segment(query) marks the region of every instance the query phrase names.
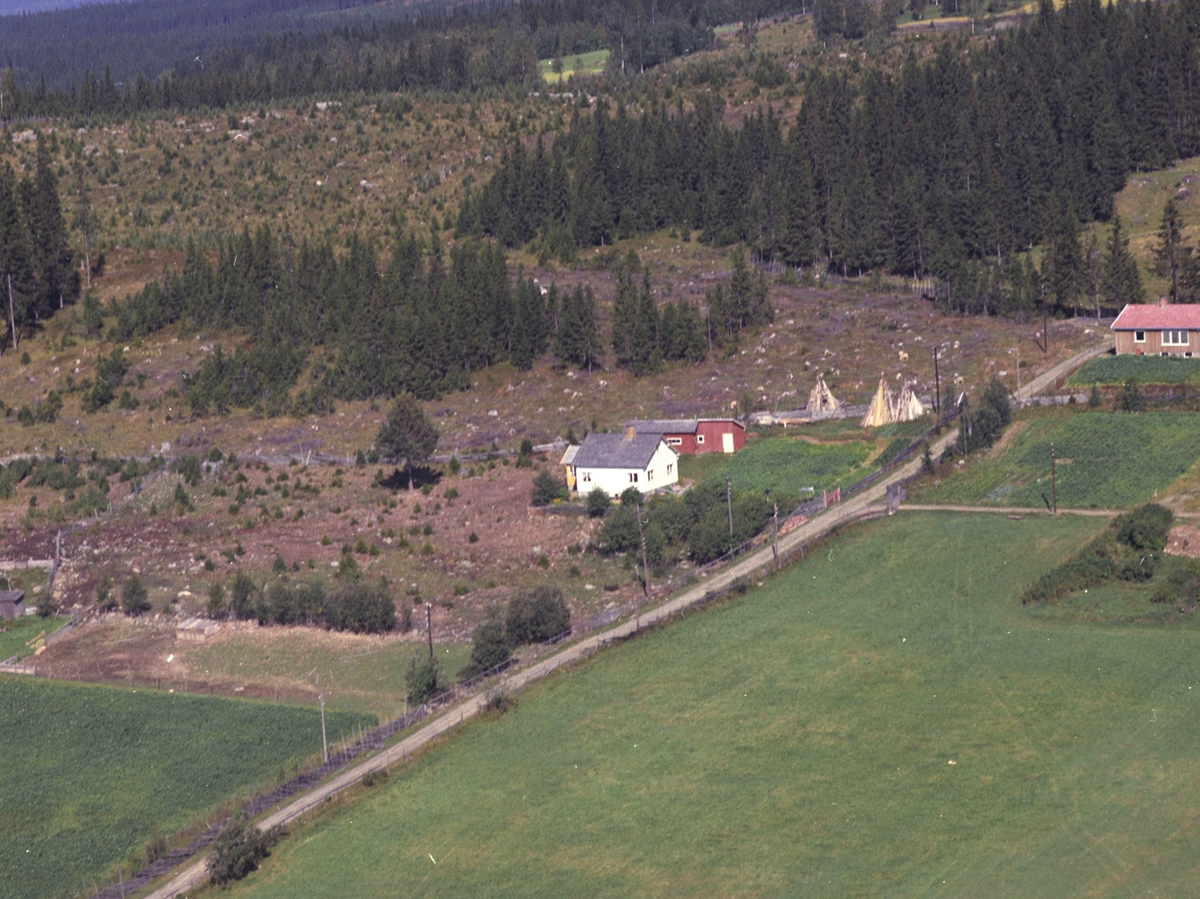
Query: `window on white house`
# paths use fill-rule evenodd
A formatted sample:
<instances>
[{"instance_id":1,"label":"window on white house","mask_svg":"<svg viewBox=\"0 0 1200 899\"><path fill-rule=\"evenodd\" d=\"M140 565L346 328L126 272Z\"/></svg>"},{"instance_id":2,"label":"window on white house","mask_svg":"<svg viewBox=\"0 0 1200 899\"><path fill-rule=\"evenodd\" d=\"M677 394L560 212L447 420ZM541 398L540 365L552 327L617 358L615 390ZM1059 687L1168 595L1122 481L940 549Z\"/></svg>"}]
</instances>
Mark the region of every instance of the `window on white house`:
<instances>
[{"instance_id":1,"label":"window on white house","mask_svg":"<svg viewBox=\"0 0 1200 899\"><path fill-rule=\"evenodd\" d=\"M653 470L647 470L647 481L652 481L653 479Z\"/></svg>"},{"instance_id":2,"label":"window on white house","mask_svg":"<svg viewBox=\"0 0 1200 899\"><path fill-rule=\"evenodd\" d=\"M668 477L672 475L673 471L673 464L668 462L667 467L667 475Z\"/></svg>"},{"instance_id":3,"label":"window on white house","mask_svg":"<svg viewBox=\"0 0 1200 899\"><path fill-rule=\"evenodd\" d=\"M638 483L638 473L632 471L629 475L629 481L632 483Z\"/></svg>"},{"instance_id":4,"label":"window on white house","mask_svg":"<svg viewBox=\"0 0 1200 899\"><path fill-rule=\"evenodd\" d=\"M698 444L702 444L705 442L703 434L697 434L695 439Z\"/></svg>"},{"instance_id":5,"label":"window on white house","mask_svg":"<svg viewBox=\"0 0 1200 899\"><path fill-rule=\"evenodd\" d=\"M1188 333L1184 330L1164 330L1162 333L1162 342L1164 346L1179 346L1188 344Z\"/></svg>"},{"instance_id":6,"label":"window on white house","mask_svg":"<svg viewBox=\"0 0 1200 899\"><path fill-rule=\"evenodd\" d=\"M1140 343L1146 341L1145 331L1141 330L1134 330L1134 342Z\"/></svg>"},{"instance_id":7,"label":"window on white house","mask_svg":"<svg viewBox=\"0 0 1200 899\"><path fill-rule=\"evenodd\" d=\"M591 475L590 471L585 471L581 477L581 481L591 483Z\"/></svg>"}]
</instances>

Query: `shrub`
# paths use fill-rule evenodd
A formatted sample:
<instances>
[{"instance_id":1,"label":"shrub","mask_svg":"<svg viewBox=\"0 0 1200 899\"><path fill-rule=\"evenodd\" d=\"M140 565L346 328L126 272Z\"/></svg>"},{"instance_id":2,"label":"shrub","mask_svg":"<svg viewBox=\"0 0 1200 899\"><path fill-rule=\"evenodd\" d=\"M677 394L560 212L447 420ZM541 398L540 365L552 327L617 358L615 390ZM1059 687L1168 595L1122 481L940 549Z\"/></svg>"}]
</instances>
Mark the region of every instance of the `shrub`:
<instances>
[{"instance_id":1,"label":"shrub","mask_svg":"<svg viewBox=\"0 0 1200 899\"><path fill-rule=\"evenodd\" d=\"M623 553L638 547L639 541L636 513L632 507L622 505L607 517L598 534L598 545L601 552L605 554Z\"/></svg>"},{"instance_id":2,"label":"shrub","mask_svg":"<svg viewBox=\"0 0 1200 899\"><path fill-rule=\"evenodd\" d=\"M1124 383L1119 402L1120 410L1126 412L1142 412L1146 407L1146 400L1144 394L1140 391L1137 379L1131 377Z\"/></svg>"},{"instance_id":3,"label":"shrub","mask_svg":"<svg viewBox=\"0 0 1200 899\"><path fill-rule=\"evenodd\" d=\"M371 586L354 584L342 587L330 594L326 601L322 615L327 625L339 630L347 630L357 633L385 633L394 629L396 620L394 603L381 585Z\"/></svg>"},{"instance_id":4,"label":"shrub","mask_svg":"<svg viewBox=\"0 0 1200 899\"><path fill-rule=\"evenodd\" d=\"M539 586L530 590L518 592L510 601L505 621L505 634L510 645L515 646L533 643L541 643L558 636L570 629L570 613L563 599L561 589Z\"/></svg>"},{"instance_id":5,"label":"shrub","mask_svg":"<svg viewBox=\"0 0 1200 899\"><path fill-rule=\"evenodd\" d=\"M96 587L95 601L97 606L102 610L106 611L110 611L116 608L117 603L113 588L112 578L108 572L103 572L100 577Z\"/></svg>"},{"instance_id":6,"label":"shrub","mask_svg":"<svg viewBox=\"0 0 1200 899\"><path fill-rule=\"evenodd\" d=\"M569 496L566 485L555 478L547 471L541 471L534 477L531 495L531 503L535 506L547 506L558 500L565 499Z\"/></svg>"},{"instance_id":7,"label":"shrub","mask_svg":"<svg viewBox=\"0 0 1200 899\"><path fill-rule=\"evenodd\" d=\"M610 499L607 493L603 488L595 487L586 496L586 505L589 516L594 517L603 517L607 512L610 507L611 503Z\"/></svg>"},{"instance_id":8,"label":"shrub","mask_svg":"<svg viewBox=\"0 0 1200 899\"><path fill-rule=\"evenodd\" d=\"M244 620L255 617L255 602L258 592L257 587L247 574L239 571L235 576L231 591L230 610L235 618Z\"/></svg>"},{"instance_id":9,"label":"shrub","mask_svg":"<svg viewBox=\"0 0 1200 899\"><path fill-rule=\"evenodd\" d=\"M643 502L643 496L640 490L632 486L626 488L620 495L620 502L623 507L632 507Z\"/></svg>"},{"instance_id":10,"label":"shrub","mask_svg":"<svg viewBox=\"0 0 1200 899\"><path fill-rule=\"evenodd\" d=\"M281 831L273 830L263 834L239 811L218 837L208 861L210 877L213 884L222 885L241 879L256 869L259 862L269 855L269 848L281 835Z\"/></svg>"},{"instance_id":11,"label":"shrub","mask_svg":"<svg viewBox=\"0 0 1200 899\"><path fill-rule=\"evenodd\" d=\"M1151 503L1117 517L1113 525L1118 540L1136 550L1158 553L1165 547L1168 533L1173 522L1173 513L1168 509L1158 504Z\"/></svg>"},{"instance_id":12,"label":"shrub","mask_svg":"<svg viewBox=\"0 0 1200 899\"><path fill-rule=\"evenodd\" d=\"M124 583L122 587L122 608L127 614L136 615L149 610L151 606L148 600L148 591L138 575L132 574Z\"/></svg>"},{"instance_id":13,"label":"shrub","mask_svg":"<svg viewBox=\"0 0 1200 899\"><path fill-rule=\"evenodd\" d=\"M422 656L414 656L410 661L405 677L408 701L411 705L420 705L436 695L439 689L440 670L436 659Z\"/></svg>"},{"instance_id":14,"label":"shrub","mask_svg":"<svg viewBox=\"0 0 1200 899\"><path fill-rule=\"evenodd\" d=\"M458 679L465 681L506 662L511 658L511 648L505 629L505 623L498 619L486 620L476 627L472 634L472 648L469 660L458 673Z\"/></svg>"}]
</instances>

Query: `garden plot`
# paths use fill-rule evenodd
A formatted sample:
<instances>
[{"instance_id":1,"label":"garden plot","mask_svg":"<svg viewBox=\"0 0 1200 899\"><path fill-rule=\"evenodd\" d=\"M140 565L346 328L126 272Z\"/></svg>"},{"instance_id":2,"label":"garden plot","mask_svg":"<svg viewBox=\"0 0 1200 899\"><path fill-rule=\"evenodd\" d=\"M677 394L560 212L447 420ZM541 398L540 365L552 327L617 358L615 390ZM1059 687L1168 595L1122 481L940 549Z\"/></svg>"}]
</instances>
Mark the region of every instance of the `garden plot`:
<instances>
[{"instance_id":1,"label":"garden plot","mask_svg":"<svg viewBox=\"0 0 1200 899\"><path fill-rule=\"evenodd\" d=\"M1056 457L1057 503L1062 508L1125 509L1166 495L1175 482L1190 471L1200 455L1200 415L1167 412L1134 414L1075 412L1043 415L1029 420L1001 456L972 458L963 470L939 482L924 482L910 492L914 503L974 504L1048 508L1053 502L1051 443Z\"/></svg>"}]
</instances>

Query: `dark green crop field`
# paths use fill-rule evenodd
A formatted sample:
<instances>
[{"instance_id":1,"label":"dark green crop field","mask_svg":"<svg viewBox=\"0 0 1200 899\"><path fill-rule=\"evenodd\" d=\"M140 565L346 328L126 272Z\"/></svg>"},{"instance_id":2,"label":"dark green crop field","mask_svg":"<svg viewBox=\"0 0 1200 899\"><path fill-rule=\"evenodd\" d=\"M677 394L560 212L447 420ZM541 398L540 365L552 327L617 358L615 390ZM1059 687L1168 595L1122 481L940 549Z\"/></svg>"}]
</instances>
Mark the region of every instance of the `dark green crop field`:
<instances>
[{"instance_id":1,"label":"dark green crop field","mask_svg":"<svg viewBox=\"0 0 1200 899\"><path fill-rule=\"evenodd\" d=\"M1088 362L1071 375L1066 384L1070 387L1090 387L1093 383L1102 386L1123 385L1132 378L1140 384L1200 384L1200 359L1189 359L1177 357L1119 355L1121 356L1102 356Z\"/></svg>"},{"instance_id":2,"label":"dark green crop field","mask_svg":"<svg viewBox=\"0 0 1200 899\"><path fill-rule=\"evenodd\" d=\"M269 785L289 764L305 760L321 749L320 715L314 709L196 696L0 677L0 835L0 894L7 899L34 899L73 895L89 881L143 846L156 829L163 834L192 825L197 817L254 788ZM327 714L327 726L335 734L372 720L359 714Z\"/></svg>"},{"instance_id":3,"label":"dark green crop field","mask_svg":"<svg viewBox=\"0 0 1200 899\"><path fill-rule=\"evenodd\" d=\"M505 718L476 724L351 804L330 811L277 846L264 868L231 891L235 897L306 899L352 895L402 897L774 897L1113 897L1191 894L1200 871L1193 830L1200 799L1200 633L1193 618L1138 624L1043 620L1018 602L1022 586L1104 527L1102 521L904 513L848 532L761 589L612 650L528 692Z\"/></svg>"},{"instance_id":4,"label":"dark green crop field","mask_svg":"<svg viewBox=\"0 0 1200 899\"><path fill-rule=\"evenodd\" d=\"M1057 460L1057 495L1059 507L1074 508L1124 509L1152 500L1191 468L1200 456L1200 416L1190 413L1159 412L1132 414L1095 412L1048 415L1012 425L1019 429L1006 451L973 458L962 471L936 485L922 484L910 492L915 503L976 503L1047 508L1052 502L1051 443Z\"/></svg>"}]
</instances>

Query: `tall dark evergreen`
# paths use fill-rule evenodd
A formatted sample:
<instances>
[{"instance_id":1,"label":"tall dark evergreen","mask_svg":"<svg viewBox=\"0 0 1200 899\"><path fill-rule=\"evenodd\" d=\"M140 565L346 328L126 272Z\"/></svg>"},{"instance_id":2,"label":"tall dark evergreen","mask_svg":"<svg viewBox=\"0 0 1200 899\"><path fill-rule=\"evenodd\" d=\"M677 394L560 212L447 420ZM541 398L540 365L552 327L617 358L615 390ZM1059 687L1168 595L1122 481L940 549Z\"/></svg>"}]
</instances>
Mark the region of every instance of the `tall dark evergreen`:
<instances>
[{"instance_id":1,"label":"tall dark evergreen","mask_svg":"<svg viewBox=\"0 0 1200 899\"><path fill-rule=\"evenodd\" d=\"M32 328L36 320L36 302L27 235L20 213L16 177L7 162L0 166L0 296L8 314L5 318L12 348L18 348L21 336Z\"/></svg>"},{"instance_id":2,"label":"tall dark evergreen","mask_svg":"<svg viewBox=\"0 0 1200 899\"><path fill-rule=\"evenodd\" d=\"M1158 243L1154 250L1157 274L1170 280L1170 300L1174 302L1180 300L1180 286L1181 274L1185 273L1187 251L1183 244L1182 224L1176 200L1172 198L1165 204L1158 234Z\"/></svg>"},{"instance_id":3,"label":"tall dark evergreen","mask_svg":"<svg viewBox=\"0 0 1200 899\"><path fill-rule=\"evenodd\" d=\"M1141 303L1144 299L1144 292L1136 262L1129 249L1129 238L1125 236L1120 215L1114 215L1111 232L1103 258L1100 282L1100 301L1110 308L1119 308L1128 303Z\"/></svg>"},{"instance_id":4,"label":"tall dark evergreen","mask_svg":"<svg viewBox=\"0 0 1200 899\"><path fill-rule=\"evenodd\" d=\"M562 363L579 367L585 367L590 371L601 363L600 346L595 315L594 300L590 286L577 285L574 290L565 295L554 347L555 354Z\"/></svg>"}]
</instances>

